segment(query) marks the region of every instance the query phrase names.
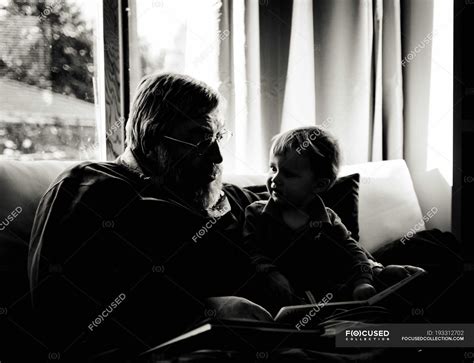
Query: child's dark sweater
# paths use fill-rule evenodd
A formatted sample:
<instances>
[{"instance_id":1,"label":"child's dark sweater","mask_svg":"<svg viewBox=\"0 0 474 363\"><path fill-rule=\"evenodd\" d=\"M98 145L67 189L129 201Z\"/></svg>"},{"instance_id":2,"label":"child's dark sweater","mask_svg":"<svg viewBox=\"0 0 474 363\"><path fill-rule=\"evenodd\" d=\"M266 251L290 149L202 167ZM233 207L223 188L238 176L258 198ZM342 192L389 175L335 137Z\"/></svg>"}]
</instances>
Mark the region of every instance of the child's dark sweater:
<instances>
[{"instance_id":1,"label":"child's dark sweater","mask_svg":"<svg viewBox=\"0 0 474 363\"><path fill-rule=\"evenodd\" d=\"M244 242L257 271L276 269L286 276L298 294L303 294L307 289L319 296L335 291L336 284L340 290L342 284L351 290L357 283L372 283L373 278L366 251L358 245L335 212L326 206L318 195L311 204L309 210L310 221L295 231L287 226L283 220L280 207L272 200L254 202L246 208L246 218L244 228Z\"/></svg>"}]
</instances>

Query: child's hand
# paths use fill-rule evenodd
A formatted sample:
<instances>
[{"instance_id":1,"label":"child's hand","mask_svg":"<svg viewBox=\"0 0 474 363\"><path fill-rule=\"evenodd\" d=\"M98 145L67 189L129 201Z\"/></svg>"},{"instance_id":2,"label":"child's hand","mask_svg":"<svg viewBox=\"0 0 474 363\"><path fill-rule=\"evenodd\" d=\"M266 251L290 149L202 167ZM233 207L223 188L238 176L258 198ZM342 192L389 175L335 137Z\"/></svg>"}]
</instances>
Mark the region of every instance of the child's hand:
<instances>
[{"instance_id":1,"label":"child's hand","mask_svg":"<svg viewBox=\"0 0 474 363\"><path fill-rule=\"evenodd\" d=\"M370 284L366 283L363 283L356 286L353 292L353 299L356 300L365 300L371 297L376 294L376 291L374 287Z\"/></svg>"},{"instance_id":2,"label":"child's hand","mask_svg":"<svg viewBox=\"0 0 474 363\"><path fill-rule=\"evenodd\" d=\"M409 276L421 270L424 271L423 269L415 266L407 265L388 265L379 272L379 277L384 283L388 284L392 284L396 283Z\"/></svg>"},{"instance_id":3,"label":"child's hand","mask_svg":"<svg viewBox=\"0 0 474 363\"><path fill-rule=\"evenodd\" d=\"M274 322L272 315L263 307L247 299L234 296L222 296L220 297L211 297L207 299L207 308L212 310L215 318L222 319L245 319Z\"/></svg>"}]
</instances>

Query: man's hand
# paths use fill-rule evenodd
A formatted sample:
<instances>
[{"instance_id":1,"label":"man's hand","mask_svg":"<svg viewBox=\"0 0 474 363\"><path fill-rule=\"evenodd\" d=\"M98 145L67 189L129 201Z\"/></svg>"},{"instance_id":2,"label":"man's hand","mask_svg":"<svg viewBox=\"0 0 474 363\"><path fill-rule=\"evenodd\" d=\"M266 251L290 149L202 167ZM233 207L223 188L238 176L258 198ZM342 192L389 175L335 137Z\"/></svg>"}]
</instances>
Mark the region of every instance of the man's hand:
<instances>
[{"instance_id":1,"label":"man's hand","mask_svg":"<svg viewBox=\"0 0 474 363\"><path fill-rule=\"evenodd\" d=\"M223 297L212 297L207 299L208 304L208 308L214 310L216 318L227 319L246 319L264 321L274 321L272 316L266 309L259 305L254 303L247 299L234 296L225 296Z\"/></svg>"},{"instance_id":2,"label":"man's hand","mask_svg":"<svg viewBox=\"0 0 474 363\"><path fill-rule=\"evenodd\" d=\"M356 300L365 300L371 297L376 294L376 291L374 287L370 284L366 283L363 283L356 286L353 292L353 299Z\"/></svg>"}]
</instances>

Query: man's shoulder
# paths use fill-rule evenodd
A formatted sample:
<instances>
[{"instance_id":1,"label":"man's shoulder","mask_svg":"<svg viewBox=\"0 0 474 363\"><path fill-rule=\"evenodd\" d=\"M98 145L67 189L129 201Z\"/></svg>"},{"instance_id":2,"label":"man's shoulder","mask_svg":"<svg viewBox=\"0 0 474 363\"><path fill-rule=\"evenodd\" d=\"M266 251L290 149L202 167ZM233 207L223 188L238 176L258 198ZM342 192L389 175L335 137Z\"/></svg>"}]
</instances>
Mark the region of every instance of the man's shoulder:
<instances>
[{"instance_id":1,"label":"man's shoulder","mask_svg":"<svg viewBox=\"0 0 474 363\"><path fill-rule=\"evenodd\" d=\"M63 171L51 184L43 196L43 200L49 196L55 197L58 193L62 194L66 193L75 196L75 198L91 196L110 195L110 193L124 195L130 192L134 194L137 189L139 178L134 172L122 165L112 162L99 162L85 161L71 166Z\"/></svg>"},{"instance_id":2,"label":"man's shoulder","mask_svg":"<svg viewBox=\"0 0 474 363\"><path fill-rule=\"evenodd\" d=\"M84 161L77 164L73 165L66 169L57 177L52 186L66 181L75 182L80 184L84 183L91 184L106 180L114 180L118 179L127 180L132 179L134 173L124 166L113 162L102 162Z\"/></svg>"}]
</instances>

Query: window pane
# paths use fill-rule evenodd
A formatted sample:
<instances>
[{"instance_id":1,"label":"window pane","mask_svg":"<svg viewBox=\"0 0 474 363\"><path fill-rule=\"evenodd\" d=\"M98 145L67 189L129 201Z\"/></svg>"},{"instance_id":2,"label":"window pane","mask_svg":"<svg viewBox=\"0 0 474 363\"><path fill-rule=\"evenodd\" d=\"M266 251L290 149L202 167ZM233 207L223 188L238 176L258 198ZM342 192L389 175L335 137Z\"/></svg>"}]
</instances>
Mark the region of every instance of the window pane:
<instances>
[{"instance_id":1,"label":"window pane","mask_svg":"<svg viewBox=\"0 0 474 363\"><path fill-rule=\"evenodd\" d=\"M94 77L95 73L94 56L94 44L97 14L96 2L83 0L0 0L0 117L0 158L27 160L48 159L78 160L83 159L97 159L98 155Z\"/></svg>"},{"instance_id":2,"label":"window pane","mask_svg":"<svg viewBox=\"0 0 474 363\"><path fill-rule=\"evenodd\" d=\"M221 2L217 0L148 0L140 1L132 0L130 4L130 22L129 26L130 42L130 81L132 97L139 79L144 75L158 72L167 71L188 74L208 83L215 88L219 87L218 76L218 63L219 41L226 34L221 34L218 25L218 15Z\"/></svg>"}]
</instances>

